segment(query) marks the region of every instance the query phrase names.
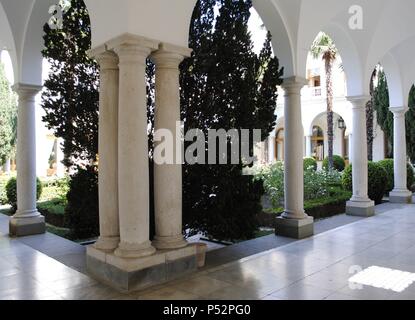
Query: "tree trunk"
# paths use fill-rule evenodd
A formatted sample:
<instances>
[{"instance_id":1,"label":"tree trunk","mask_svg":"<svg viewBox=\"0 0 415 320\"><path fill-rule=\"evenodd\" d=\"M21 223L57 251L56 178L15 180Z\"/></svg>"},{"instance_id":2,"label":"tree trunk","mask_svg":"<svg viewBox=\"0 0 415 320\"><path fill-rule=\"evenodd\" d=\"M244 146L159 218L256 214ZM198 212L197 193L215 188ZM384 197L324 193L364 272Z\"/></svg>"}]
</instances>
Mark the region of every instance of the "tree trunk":
<instances>
[{"instance_id":1,"label":"tree trunk","mask_svg":"<svg viewBox=\"0 0 415 320\"><path fill-rule=\"evenodd\" d=\"M327 123L328 153L328 166L330 171L334 169L333 158L333 146L334 132L333 117L334 119L333 110L333 92L332 77L332 73L333 61L331 57L326 57L325 60L326 78L327 100Z\"/></svg>"}]
</instances>

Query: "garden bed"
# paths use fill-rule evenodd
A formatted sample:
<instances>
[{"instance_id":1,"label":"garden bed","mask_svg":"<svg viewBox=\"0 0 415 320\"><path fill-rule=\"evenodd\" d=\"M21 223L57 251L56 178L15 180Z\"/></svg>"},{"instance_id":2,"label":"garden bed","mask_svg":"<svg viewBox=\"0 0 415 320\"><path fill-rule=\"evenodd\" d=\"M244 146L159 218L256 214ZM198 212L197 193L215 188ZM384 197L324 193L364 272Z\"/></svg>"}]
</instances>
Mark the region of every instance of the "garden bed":
<instances>
[{"instance_id":1,"label":"garden bed","mask_svg":"<svg viewBox=\"0 0 415 320\"><path fill-rule=\"evenodd\" d=\"M314 217L316 220L331 217L335 215L341 214L345 213L346 209L346 202L351 198L352 194L346 191L341 191L333 197L327 198L317 199L305 201L304 205L306 213L310 216ZM260 215L259 213L258 219L261 226L264 227L275 228L275 219L283 213L283 208L279 208L277 209L264 209Z\"/></svg>"}]
</instances>

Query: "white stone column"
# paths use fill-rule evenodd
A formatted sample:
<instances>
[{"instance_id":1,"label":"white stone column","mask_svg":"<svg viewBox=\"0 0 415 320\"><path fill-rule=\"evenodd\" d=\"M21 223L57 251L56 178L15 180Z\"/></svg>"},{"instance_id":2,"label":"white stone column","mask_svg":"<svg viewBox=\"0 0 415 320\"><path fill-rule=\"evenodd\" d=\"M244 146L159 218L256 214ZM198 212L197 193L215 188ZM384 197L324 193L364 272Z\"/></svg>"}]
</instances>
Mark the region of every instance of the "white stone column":
<instances>
[{"instance_id":1,"label":"white stone column","mask_svg":"<svg viewBox=\"0 0 415 320\"><path fill-rule=\"evenodd\" d=\"M36 132L35 109L35 97L41 91L42 87L38 86L23 84L16 84L12 89L19 95L18 110L17 157L17 204L18 208L16 214L10 219L9 230L11 236L22 236L45 233L45 221L43 216L37 211L36 204Z\"/></svg>"},{"instance_id":2,"label":"white stone column","mask_svg":"<svg viewBox=\"0 0 415 320\"><path fill-rule=\"evenodd\" d=\"M285 91L285 105L284 110L285 126L284 124L285 134L284 144L285 152L285 159L284 163L285 167L284 183L285 195L285 210L281 217L277 219L276 228L276 234L296 238L304 238L313 235L313 218L308 216L304 211L304 184L303 161L303 151L304 131L302 126L301 113L301 89L308 83L306 79L295 77L285 79L282 86Z\"/></svg>"},{"instance_id":3,"label":"white stone column","mask_svg":"<svg viewBox=\"0 0 415 320\"><path fill-rule=\"evenodd\" d=\"M352 164L353 154L353 134L351 133L349 133L348 138L348 146L349 160L349 164Z\"/></svg>"},{"instance_id":4,"label":"white stone column","mask_svg":"<svg viewBox=\"0 0 415 320\"><path fill-rule=\"evenodd\" d=\"M119 81L118 56L113 52L101 47L91 52L98 62L100 66L100 91L99 114L99 211L100 233L99 240L94 244L95 248L105 251L113 251L118 247L120 239L119 223L118 192L118 123Z\"/></svg>"},{"instance_id":5,"label":"white stone column","mask_svg":"<svg viewBox=\"0 0 415 320\"><path fill-rule=\"evenodd\" d=\"M361 216L367 217L374 215L374 202L368 198L368 169L367 146L366 111L365 106L370 97L362 96L354 96L347 99L352 103L353 117L352 153L353 177L353 195L350 201L346 205L346 213L350 215Z\"/></svg>"},{"instance_id":6,"label":"white stone column","mask_svg":"<svg viewBox=\"0 0 415 320\"><path fill-rule=\"evenodd\" d=\"M8 157L5 161L3 168L5 174L10 175L11 169L11 159L9 158Z\"/></svg>"},{"instance_id":7,"label":"white stone column","mask_svg":"<svg viewBox=\"0 0 415 320\"><path fill-rule=\"evenodd\" d=\"M305 141L306 145L306 156L307 158L311 158L312 156L312 137L309 133L306 137Z\"/></svg>"},{"instance_id":8,"label":"white stone column","mask_svg":"<svg viewBox=\"0 0 415 320\"><path fill-rule=\"evenodd\" d=\"M391 107L390 109L394 115L394 188L392 192L390 192L389 198L390 202L395 203L412 203L412 194L407 188L407 159L405 119L405 114L409 109L406 107Z\"/></svg>"},{"instance_id":9,"label":"white stone column","mask_svg":"<svg viewBox=\"0 0 415 320\"><path fill-rule=\"evenodd\" d=\"M118 189L120 236L120 243L114 254L123 258L138 258L154 254L155 250L149 239L149 163L147 125L147 104L145 74L146 68L146 59L154 49L158 49L158 42L152 41L142 37L126 34L108 43L108 49L117 52L119 59L119 104L118 127Z\"/></svg>"},{"instance_id":10,"label":"white stone column","mask_svg":"<svg viewBox=\"0 0 415 320\"><path fill-rule=\"evenodd\" d=\"M181 158L181 146L174 145L173 164L160 164L155 158L154 171L154 190L155 212L155 226L156 232L153 244L157 249L175 249L187 246L187 242L184 240L182 232L182 164L176 161ZM170 131L174 138L181 133L176 130L177 123L180 121L180 97L179 66L183 59L191 54L191 50L187 48L179 47L162 43L158 49L151 57L156 66L155 125L155 130L165 129ZM156 147L160 142L155 142Z\"/></svg>"}]
</instances>

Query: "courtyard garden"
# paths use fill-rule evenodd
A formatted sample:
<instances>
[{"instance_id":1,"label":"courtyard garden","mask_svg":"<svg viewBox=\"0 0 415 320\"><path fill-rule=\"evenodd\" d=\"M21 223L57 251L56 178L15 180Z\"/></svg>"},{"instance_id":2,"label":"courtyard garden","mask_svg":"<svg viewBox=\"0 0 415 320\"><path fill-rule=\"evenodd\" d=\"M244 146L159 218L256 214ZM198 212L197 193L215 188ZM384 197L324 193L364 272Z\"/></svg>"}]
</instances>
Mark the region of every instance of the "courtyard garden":
<instances>
[{"instance_id":1,"label":"courtyard garden","mask_svg":"<svg viewBox=\"0 0 415 320\"><path fill-rule=\"evenodd\" d=\"M352 197L352 165L345 166L345 160L338 156L334 156L334 169L329 171L327 158L323 161L323 170L317 170L317 162L312 158L304 158L304 207L307 214L317 219L322 219L335 215L344 213L346 208L346 202ZM262 182L264 186L265 192L262 203L263 209L259 217L261 226L273 227L275 222L275 218L283 213L284 209L284 166L283 162L278 162L274 164L260 167L252 170L255 179ZM368 194L371 199L377 204L381 204L393 188L394 183L393 168L393 159L388 159L378 162L368 162L369 187ZM408 163L407 168L408 181L407 182L409 190L414 190L414 169L412 165Z\"/></svg>"}]
</instances>

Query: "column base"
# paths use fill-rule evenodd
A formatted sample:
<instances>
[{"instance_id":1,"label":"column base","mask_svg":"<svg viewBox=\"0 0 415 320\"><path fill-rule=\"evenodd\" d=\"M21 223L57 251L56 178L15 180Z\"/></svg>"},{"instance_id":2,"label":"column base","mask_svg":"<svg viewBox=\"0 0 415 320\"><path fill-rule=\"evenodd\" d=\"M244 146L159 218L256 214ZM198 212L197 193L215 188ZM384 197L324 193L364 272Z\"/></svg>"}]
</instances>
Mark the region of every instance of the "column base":
<instances>
[{"instance_id":1,"label":"column base","mask_svg":"<svg viewBox=\"0 0 415 320\"><path fill-rule=\"evenodd\" d=\"M154 241L153 239L152 245L156 248L160 250L178 249L186 247L189 244L184 239L182 235L175 237L163 237L155 236Z\"/></svg>"},{"instance_id":2,"label":"column base","mask_svg":"<svg viewBox=\"0 0 415 320\"><path fill-rule=\"evenodd\" d=\"M97 249L93 246L87 247L87 269L89 274L98 280L122 292L130 292L144 289L170 281L182 276L196 271L198 267L198 262L204 261L205 252L199 249L197 244L190 244L184 248L173 250L163 250L157 251L154 255L141 258L122 258L117 256L113 253L107 253Z\"/></svg>"},{"instance_id":3,"label":"column base","mask_svg":"<svg viewBox=\"0 0 415 320\"><path fill-rule=\"evenodd\" d=\"M375 212L375 205L374 201L355 201L351 200L346 203L346 214L351 216L368 217L374 216Z\"/></svg>"},{"instance_id":4,"label":"column base","mask_svg":"<svg viewBox=\"0 0 415 320\"><path fill-rule=\"evenodd\" d=\"M9 226L9 233L11 237L20 237L32 235L42 234L46 232L46 227L45 220L44 216L39 214L32 217L26 217L22 218L14 216L10 219Z\"/></svg>"},{"instance_id":5,"label":"column base","mask_svg":"<svg viewBox=\"0 0 415 320\"><path fill-rule=\"evenodd\" d=\"M99 237L96 243L93 245L96 249L101 250L107 252L112 252L116 249L117 249L119 245L120 239L119 237Z\"/></svg>"},{"instance_id":6,"label":"column base","mask_svg":"<svg viewBox=\"0 0 415 320\"><path fill-rule=\"evenodd\" d=\"M389 195L389 202L394 203L398 203L411 204L413 195L409 190L393 190Z\"/></svg>"},{"instance_id":7,"label":"column base","mask_svg":"<svg viewBox=\"0 0 415 320\"><path fill-rule=\"evenodd\" d=\"M114 255L119 257L122 258L141 258L153 255L156 251L156 249L152 246L150 242L148 240L148 243L140 244L129 244L121 242L119 244L118 248L114 251Z\"/></svg>"},{"instance_id":8,"label":"column base","mask_svg":"<svg viewBox=\"0 0 415 320\"><path fill-rule=\"evenodd\" d=\"M302 239L307 238L313 236L314 232L314 218L307 216L303 219L289 219L282 217L278 217L276 220L276 227L275 234L279 236L287 237L297 239Z\"/></svg>"}]
</instances>

